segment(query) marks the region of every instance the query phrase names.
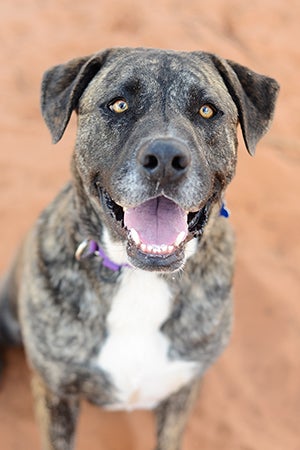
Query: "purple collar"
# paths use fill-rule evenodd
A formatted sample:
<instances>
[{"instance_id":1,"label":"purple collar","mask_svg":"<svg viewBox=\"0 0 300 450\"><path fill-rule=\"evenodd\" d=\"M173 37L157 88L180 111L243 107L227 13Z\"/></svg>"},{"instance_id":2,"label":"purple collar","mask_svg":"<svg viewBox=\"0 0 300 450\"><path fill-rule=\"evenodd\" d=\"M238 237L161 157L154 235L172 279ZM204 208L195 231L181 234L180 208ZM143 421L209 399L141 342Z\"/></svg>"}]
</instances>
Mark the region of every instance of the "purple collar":
<instances>
[{"instance_id":1,"label":"purple collar","mask_svg":"<svg viewBox=\"0 0 300 450\"><path fill-rule=\"evenodd\" d=\"M80 243L75 253L75 258L79 261L86 258L90 256L95 256L100 257L102 266L112 271L112 272L116 272L120 273L123 267L133 267L126 263L122 264L118 264L112 261L105 252L99 245L95 240L90 239L86 239ZM230 213L223 201L219 213L220 216L227 218L230 216Z\"/></svg>"},{"instance_id":2,"label":"purple collar","mask_svg":"<svg viewBox=\"0 0 300 450\"><path fill-rule=\"evenodd\" d=\"M103 249L99 245L95 240L90 239L86 239L80 243L75 253L75 258L79 261L90 256L95 256L100 257L102 266L103 266L110 270L114 272L120 272L123 267L132 267L126 263L122 264L118 264L112 261L107 255Z\"/></svg>"}]
</instances>

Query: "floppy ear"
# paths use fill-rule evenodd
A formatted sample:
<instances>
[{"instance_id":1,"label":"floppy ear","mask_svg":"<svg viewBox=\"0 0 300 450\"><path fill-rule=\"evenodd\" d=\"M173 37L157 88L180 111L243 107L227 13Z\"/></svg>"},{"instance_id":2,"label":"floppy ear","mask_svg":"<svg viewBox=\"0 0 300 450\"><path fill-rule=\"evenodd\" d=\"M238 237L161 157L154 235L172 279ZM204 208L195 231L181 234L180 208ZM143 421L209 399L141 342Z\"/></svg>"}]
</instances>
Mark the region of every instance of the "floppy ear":
<instances>
[{"instance_id":1,"label":"floppy ear","mask_svg":"<svg viewBox=\"0 0 300 450\"><path fill-rule=\"evenodd\" d=\"M276 100L279 88L278 83L273 79L256 73L251 70L232 61L222 59L214 55L211 55L214 64L222 77L225 84L231 96L237 107L240 122L244 139L248 152L254 156L256 145L260 138L267 132L273 117Z\"/></svg>"},{"instance_id":2,"label":"floppy ear","mask_svg":"<svg viewBox=\"0 0 300 450\"><path fill-rule=\"evenodd\" d=\"M52 136L53 143L57 143L62 137L71 116L73 110L76 109L80 97L89 83L99 70L104 63L109 51L109 50L90 56L74 59L64 64L58 65L46 71L43 77L41 91L41 104L42 114Z\"/></svg>"}]
</instances>

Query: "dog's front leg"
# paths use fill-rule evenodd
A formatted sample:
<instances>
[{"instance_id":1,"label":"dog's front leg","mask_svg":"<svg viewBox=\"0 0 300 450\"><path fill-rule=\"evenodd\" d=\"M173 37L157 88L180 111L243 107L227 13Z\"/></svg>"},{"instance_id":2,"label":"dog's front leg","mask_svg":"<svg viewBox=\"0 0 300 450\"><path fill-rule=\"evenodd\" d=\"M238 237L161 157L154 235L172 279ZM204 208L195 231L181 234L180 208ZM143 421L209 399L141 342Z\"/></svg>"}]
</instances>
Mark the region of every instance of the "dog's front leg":
<instances>
[{"instance_id":1,"label":"dog's front leg","mask_svg":"<svg viewBox=\"0 0 300 450\"><path fill-rule=\"evenodd\" d=\"M190 412L196 399L200 384L199 379L191 383L172 395L160 404L155 411L157 424L157 446L155 450L180 450L181 446L181 442L185 426Z\"/></svg>"},{"instance_id":2,"label":"dog's front leg","mask_svg":"<svg viewBox=\"0 0 300 450\"><path fill-rule=\"evenodd\" d=\"M37 419L39 423L42 440L42 450L73 450L74 446L74 440L76 424L79 408L79 400L78 396L68 397L61 397L55 394L51 393L39 376L40 375L34 374L32 380L32 387L34 396L36 413Z\"/></svg>"}]
</instances>

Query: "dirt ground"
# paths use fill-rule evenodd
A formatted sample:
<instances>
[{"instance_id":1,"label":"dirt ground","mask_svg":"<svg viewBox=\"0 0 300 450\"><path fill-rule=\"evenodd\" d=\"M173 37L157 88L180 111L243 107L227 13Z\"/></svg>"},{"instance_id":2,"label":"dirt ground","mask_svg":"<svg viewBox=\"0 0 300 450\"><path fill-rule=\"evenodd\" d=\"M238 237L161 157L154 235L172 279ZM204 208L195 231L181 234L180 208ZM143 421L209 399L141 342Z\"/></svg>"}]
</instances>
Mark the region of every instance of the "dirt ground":
<instances>
[{"instance_id":1,"label":"dirt ground","mask_svg":"<svg viewBox=\"0 0 300 450\"><path fill-rule=\"evenodd\" d=\"M201 395L189 422L184 441L184 450L300 450L300 291L299 286L300 246L299 241L300 135L299 81L300 59L300 4L298 0L211 0L207 3L196 0L99 0L2 0L0 19L0 75L1 91L0 114L0 229L1 235L0 274L5 270L20 240L41 210L69 177L69 160L74 140L75 124L74 118L62 141L54 148L39 112L39 86L43 71L51 65L110 46L144 46L191 50L201 49L214 52L276 78L282 86L274 122L269 134L260 142L255 159L248 156L241 138L237 175L228 193L227 199L237 236L235 291L235 328L229 348L207 374ZM33 413L29 374L22 350L8 351L6 365L0 388L0 450L39 450L39 439ZM154 442L154 423L150 412L108 413L84 403L79 428L77 450L150 450Z\"/></svg>"}]
</instances>

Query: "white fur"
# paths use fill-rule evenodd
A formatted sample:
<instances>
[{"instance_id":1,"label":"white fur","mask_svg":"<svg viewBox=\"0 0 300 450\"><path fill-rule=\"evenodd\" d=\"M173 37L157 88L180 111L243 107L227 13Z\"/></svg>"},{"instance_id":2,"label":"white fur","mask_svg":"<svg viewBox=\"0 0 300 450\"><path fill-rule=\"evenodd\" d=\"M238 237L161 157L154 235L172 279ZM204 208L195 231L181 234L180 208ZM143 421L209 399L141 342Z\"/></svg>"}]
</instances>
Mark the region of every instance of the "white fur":
<instances>
[{"instance_id":1,"label":"white fur","mask_svg":"<svg viewBox=\"0 0 300 450\"><path fill-rule=\"evenodd\" d=\"M119 290L112 301L112 306L108 316L108 337L97 359L97 365L109 374L117 390L118 403L110 409L116 409L153 408L163 399L191 380L199 368L198 364L179 360L171 361L168 357L169 343L167 337L161 333L160 328L170 313L172 297L167 283L155 273L127 267L124 272Z\"/></svg>"},{"instance_id":2,"label":"white fur","mask_svg":"<svg viewBox=\"0 0 300 450\"><path fill-rule=\"evenodd\" d=\"M120 242L112 241L112 240L106 227L103 227L103 233L102 238L104 245L105 251L106 253L112 261L118 264L127 264L128 262L128 258L126 250L126 245L124 242Z\"/></svg>"},{"instance_id":3,"label":"white fur","mask_svg":"<svg viewBox=\"0 0 300 450\"><path fill-rule=\"evenodd\" d=\"M185 252L185 262L196 253L198 243L197 239L193 238L195 239L190 240L186 245Z\"/></svg>"}]
</instances>

